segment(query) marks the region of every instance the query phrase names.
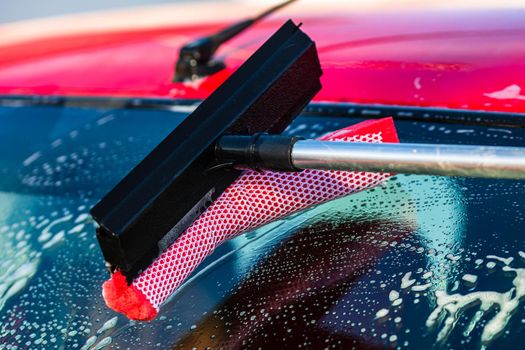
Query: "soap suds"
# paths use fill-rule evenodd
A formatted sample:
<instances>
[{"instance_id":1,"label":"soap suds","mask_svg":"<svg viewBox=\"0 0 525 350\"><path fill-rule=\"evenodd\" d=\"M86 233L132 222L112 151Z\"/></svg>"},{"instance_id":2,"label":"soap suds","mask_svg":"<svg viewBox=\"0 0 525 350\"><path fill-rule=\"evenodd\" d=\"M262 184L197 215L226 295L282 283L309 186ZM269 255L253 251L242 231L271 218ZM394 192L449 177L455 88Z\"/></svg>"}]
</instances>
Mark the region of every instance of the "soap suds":
<instances>
[{"instance_id":1,"label":"soap suds","mask_svg":"<svg viewBox=\"0 0 525 350\"><path fill-rule=\"evenodd\" d=\"M466 274L462 276L462 280L466 282L471 284L475 284L478 278L476 275L468 274Z\"/></svg>"},{"instance_id":2,"label":"soap suds","mask_svg":"<svg viewBox=\"0 0 525 350\"><path fill-rule=\"evenodd\" d=\"M521 88L520 86L516 84L511 84L513 85L508 86L501 90L488 93L484 93L483 95L490 98L502 100L507 99L512 99L525 100L525 95L521 95Z\"/></svg>"},{"instance_id":3,"label":"soap suds","mask_svg":"<svg viewBox=\"0 0 525 350\"><path fill-rule=\"evenodd\" d=\"M487 259L491 259L499 261L505 264L506 265L510 265L514 259L513 257L503 258L498 256L492 255L487 255L486 257Z\"/></svg>"},{"instance_id":4,"label":"soap suds","mask_svg":"<svg viewBox=\"0 0 525 350\"><path fill-rule=\"evenodd\" d=\"M389 311L388 309L384 308L379 310L376 313L376 314L375 318L378 319L383 318L388 315Z\"/></svg>"},{"instance_id":5,"label":"soap suds","mask_svg":"<svg viewBox=\"0 0 525 350\"><path fill-rule=\"evenodd\" d=\"M412 286L411 290L417 292L419 292L427 290L431 285L431 283L427 283L427 284L420 285L416 285Z\"/></svg>"},{"instance_id":6,"label":"soap suds","mask_svg":"<svg viewBox=\"0 0 525 350\"><path fill-rule=\"evenodd\" d=\"M391 290L393 291L390 291L389 295L389 299L391 302L397 299L398 299L400 294L395 290Z\"/></svg>"},{"instance_id":7,"label":"soap suds","mask_svg":"<svg viewBox=\"0 0 525 350\"><path fill-rule=\"evenodd\" d=\"M401 282L401 289L405 289L408 288L413 285L416 281L415 279L411 279L411 276L412 272L408 272L402 277Z\"/></svg>"},{"instance_id":8,"label":"soap suds","mask_svg":"<svg viewBox=\"0 0 525 350\"><path fill-rule=\"evenodd\" d=\"M428 317L426 323L427 327L432 328L441 323L441 329L437 336L437 342L442 342L446 340L456 325L463 312L472 305L479 303L479 308L474 315L465 329L464 334L469 335L474 328L489 310L497 310L495 314L483 327L481 338L482 346L487 346L496 338L502 334L512 316L519 307L520 301L525 295L525 268L513 268L506 265L501 269L506 272L514 272L515 276L512 282L513 287L506 292L486 291L478 291L465 294L449 294L443 290L436 291L437 306ZM486 258L494 259L505 262L512 262L511 258L506 259L491 255ZM463 280L477 281L477 276L467 274L463 276ZM442 322L440 320L443 314L445 318Z\"/></svg>"}]
</instances>

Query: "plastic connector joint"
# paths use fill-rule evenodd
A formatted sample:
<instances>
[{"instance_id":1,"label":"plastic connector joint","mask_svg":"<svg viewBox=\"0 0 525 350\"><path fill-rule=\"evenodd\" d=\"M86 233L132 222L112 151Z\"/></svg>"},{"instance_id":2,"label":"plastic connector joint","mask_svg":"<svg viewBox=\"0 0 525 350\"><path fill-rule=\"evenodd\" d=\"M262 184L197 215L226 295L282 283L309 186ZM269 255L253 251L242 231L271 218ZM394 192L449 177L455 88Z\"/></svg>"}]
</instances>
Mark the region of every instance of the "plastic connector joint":
<instances>
[{"instance_id":1,"label":"plastic connector joint","mask_svg":"<svg viewBox=\"0 0 525 350\"><path fill-rule=\"evenodd\" d=\"M267 170L293 172L301 170L294 166L291 157L294 144L302 138L293 136L271 135L260 133L252 136L232 135L223 136L216 144L215 153L218 162L232 163L239 168L246 168L258 170Z\"/></svg>"}]
</instances>

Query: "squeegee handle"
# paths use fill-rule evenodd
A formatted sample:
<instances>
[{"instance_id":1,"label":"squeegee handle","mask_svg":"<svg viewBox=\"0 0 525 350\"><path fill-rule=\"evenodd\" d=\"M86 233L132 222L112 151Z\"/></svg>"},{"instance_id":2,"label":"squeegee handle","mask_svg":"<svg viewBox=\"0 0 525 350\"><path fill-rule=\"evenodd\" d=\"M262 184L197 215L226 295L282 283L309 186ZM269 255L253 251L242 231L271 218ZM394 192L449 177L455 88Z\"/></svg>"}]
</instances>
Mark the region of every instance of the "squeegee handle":
<instances>
[{"instance_id":1,"label":"squeegee handle","mask_svg":"<svg viewBox=\"0 0 525 350\"><path fill-rule=\"evenodd\" d=\"M240 167L286 171L298 171L306 169L383 172L490 178L525 179L525 147L507 147L485 146L395 143L360 143L308 140L278 135L258 135L254 136L225 136L217 143L216 154L220 160L229 160Z\"/></svg>"}]
</instances>

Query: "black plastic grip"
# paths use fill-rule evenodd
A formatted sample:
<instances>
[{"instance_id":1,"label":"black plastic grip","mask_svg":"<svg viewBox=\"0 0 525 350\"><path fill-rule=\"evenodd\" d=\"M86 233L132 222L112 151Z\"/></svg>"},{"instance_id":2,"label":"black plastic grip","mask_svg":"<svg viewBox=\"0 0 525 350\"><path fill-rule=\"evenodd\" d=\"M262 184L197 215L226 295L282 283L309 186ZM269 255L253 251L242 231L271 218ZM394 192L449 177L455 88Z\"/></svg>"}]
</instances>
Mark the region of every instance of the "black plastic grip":
<instances>
[{"instance_id":1,"label":"black plastic grip","mask_svg":"<svg viewBox=\"0 0 525 350\"><path fill-rule=\"evenodd\" d=\"M260 170L264 169L278 171L301 171L294 166L291 158L293 146L300 138L295 136L271 135L260 133L252 136L236 135L230 135L224 136L216 143L215 153L218 163L233 163L236 167Z\"/></svg>"}]
</instances>

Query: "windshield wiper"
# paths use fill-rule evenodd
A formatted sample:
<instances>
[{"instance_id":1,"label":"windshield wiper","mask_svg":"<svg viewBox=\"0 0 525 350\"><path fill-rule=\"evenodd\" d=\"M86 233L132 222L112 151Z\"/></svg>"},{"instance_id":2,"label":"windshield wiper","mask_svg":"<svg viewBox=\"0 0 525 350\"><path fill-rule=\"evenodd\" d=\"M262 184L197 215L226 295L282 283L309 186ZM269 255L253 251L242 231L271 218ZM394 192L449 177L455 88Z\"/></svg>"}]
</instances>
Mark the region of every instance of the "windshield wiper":
<instances>
[{"instance_id":1,"label":"windshield wiper","mask_svg":"<svg viewBox=\"0 0 525 350\"><path fill-rule=\"evenodd\" d=\"M297 0L289 0L272 7L257 16L234 24L214 34L197 39L183 46L179 52L179 57L176 63L174 81L179 82L187 80L192 80L213 74L225 68L225 64L222 61L212 60L214 54L221 45L239 34L254 24L267 16Z\"/></svg>"}]
</instances>

